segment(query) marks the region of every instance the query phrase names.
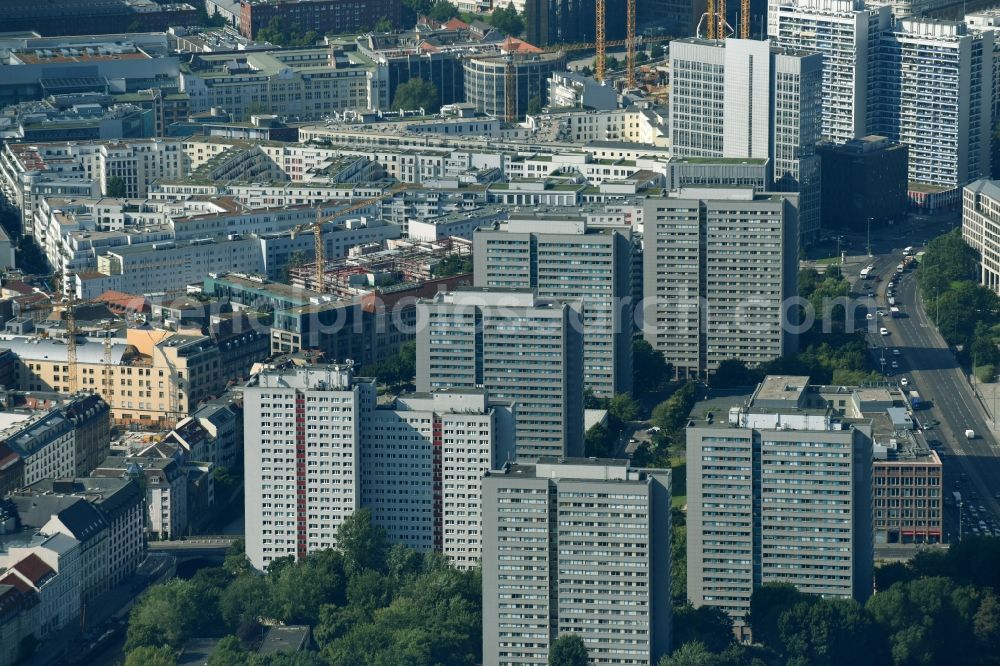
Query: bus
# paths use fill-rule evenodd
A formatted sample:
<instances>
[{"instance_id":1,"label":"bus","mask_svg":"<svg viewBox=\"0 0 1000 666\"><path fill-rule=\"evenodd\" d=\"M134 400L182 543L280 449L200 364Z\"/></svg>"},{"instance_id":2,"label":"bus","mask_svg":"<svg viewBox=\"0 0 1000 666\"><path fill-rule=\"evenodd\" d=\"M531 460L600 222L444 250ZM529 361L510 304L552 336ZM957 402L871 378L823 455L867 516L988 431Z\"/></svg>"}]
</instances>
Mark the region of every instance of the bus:
<instances>
[{"instance_id":1,"label":"bus","mask_svg":"<svg viewBox=\"0 0 1000 666\"><path fill-rule=\"evenodd\" d=\"M909 397L912 410L920 410L923 404L919 393L915 390L909 391Z\"/></svg>"},{"instance_id":2,"label":"bus","mask_svg":"<svg viewBox=\"0 0 1000 666\"><path fill-rule=\"evenodd\" d=\"M865 280L869 280L872 276L872 267L870 266L861 270L860 275L860 279Z\"/></svg>"}]
</instances>

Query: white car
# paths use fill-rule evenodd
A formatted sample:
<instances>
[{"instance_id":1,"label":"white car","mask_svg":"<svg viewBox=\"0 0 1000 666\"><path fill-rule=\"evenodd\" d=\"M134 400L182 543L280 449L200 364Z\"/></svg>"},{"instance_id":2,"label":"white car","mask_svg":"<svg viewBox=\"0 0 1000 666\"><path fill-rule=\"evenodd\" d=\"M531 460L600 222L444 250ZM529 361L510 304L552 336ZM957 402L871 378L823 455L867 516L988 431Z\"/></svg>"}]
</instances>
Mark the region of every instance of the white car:
<instances>
[{"instance_id":1,"label":"white car","mask_svg":"<svg viewBox=\"0 0 1000 666\"><path fill-rule=\"evenodd\" d=\"M904 377L900 379L900 384L902 387L906 387L910 384L907 378Z\"/></svg>"},{"instance_id":2,"label":"white car","mask_svg":"<svg viewBox=\"0 0 1000 666\"><path fill-rule=\"evenodd\" d=\"M884 336L888 336L889 332L887 328L883 327L881 328L880 329L880 335Z\"/></svg>"},{"instance_id":3,"label":"white car","mask_svg":"<svg viewBox=\"0 0 1000 666\"><path fill-rule=\"evenodd\" d=\"M874 315L873 317L872 313L867 313L866 316L866 320L870 321L874 319Z\"/></svg>"}]
</instances>

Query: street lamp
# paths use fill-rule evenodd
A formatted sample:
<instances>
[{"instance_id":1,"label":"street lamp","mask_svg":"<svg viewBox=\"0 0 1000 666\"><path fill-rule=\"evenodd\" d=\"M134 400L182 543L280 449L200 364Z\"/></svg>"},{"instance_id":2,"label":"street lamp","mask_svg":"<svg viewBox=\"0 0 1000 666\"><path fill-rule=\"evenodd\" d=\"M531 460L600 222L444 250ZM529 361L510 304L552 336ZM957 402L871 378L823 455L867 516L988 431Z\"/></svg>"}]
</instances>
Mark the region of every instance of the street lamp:
<instances>
[{"instance_id":1,"label":"street lamp","mask_svg":"<svg viewBox=\"0 0 1000 666\"><path fill-rule=\"evenodd\" d=\"M872 219L871 217L867 217L867 245L868 257L872 257L871 243L870 234L870 227Z\"/></svg>"}]
</instances>

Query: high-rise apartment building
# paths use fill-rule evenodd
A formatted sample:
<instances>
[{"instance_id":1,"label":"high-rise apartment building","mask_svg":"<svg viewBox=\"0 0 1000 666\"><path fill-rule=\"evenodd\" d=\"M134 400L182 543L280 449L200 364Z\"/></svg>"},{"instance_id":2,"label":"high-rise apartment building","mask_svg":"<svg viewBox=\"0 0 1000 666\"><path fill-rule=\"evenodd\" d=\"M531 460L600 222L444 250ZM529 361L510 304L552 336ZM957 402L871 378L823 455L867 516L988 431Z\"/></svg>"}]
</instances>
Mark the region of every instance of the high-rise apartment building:
<instances>
[{"instance_id":1,"label":"high-rise apartment building","mask_svg":"<svg viewBox=\"0 0 1000 666\"><path fill-rule=\"evenodd\" d=\"M786 52L765 41L731 39L723 41L692 38L672 41L670 52L672 77L670 131L674 155L678 157L750 159L770 159L769 175L777 191L799 192L799 229L802 240L814 239L820 229L820 161L815 147L821 136L822 56L816 53Z\"/></svg>"},{"instance_id":2,"label":"high-rise apartment building","mask_svg":"<svg viewBox=\"0 0 1000 666\"><path fill-rule=\"evenodd\" d=\"M644 211L643 328L645 339L671 363L678 378L704 378L726 359L738 359L752 365L766 362L793 350L797 339L787 325L785 300L797 294L798 256L797 213L795 195L756 193L750 188L691 188L680 190L675 198L647 198Z\"/></svg>"},{"instance_id":3,"label":"high-rise apartment building","mask_svg":"<svg viewBox=\"0 0 1000 666\"><path fill-rule=\"evenodd\" d=\"M483 556L483 663L487 666L547 665L550 645L560 634L579 634L587 647L590 664L654 665L669 650L671 633L670 572L670 471L632 469L626 460L566 459L542 457L534 465L515 464L493 472L483 480L484 529Z\"/></svg>"},{"instance_id":4,"label":"high-rise apartment building","mask_svg":"<svg viewBox=\"0 0 1000 666\"><path fill-rule=\"evenodd\" d=\"M872 126L872 106L878 91L877 71L879 38L882 32L890 27L891 15L889 5L868 6L861 0L780 0L768 4L768 34L779 47L798 52L817 52L823 54L822 107L822 134L825 139L840 143L869 134Z\"/></svg>"},{"instance_id":5,"label":"high-rise apartment building","mask_svg":"<svg viewBox=\"0 0 1000 666\"><path fill-rule=\"evenodd\" d=\"M350 364L267 369L254 377L245 390L245 440L247 555L254 567L265 569L273 559L291 555L297 557L336 545L336 530L346 517L362 507L371 509L374 521L385 528L389 541L446 554L457 567L476 567L481 554L481 477L514 457L514 424L511 406L490 404L482 390L457 390L426 394L412 394L387 405L376 405L375 379L355 377Z\"/></svg>"},{"instance_id":6,"label":"high-rise apartment building","mask_svg":"<svg viewBox=\"0 0 1000 666\"><path fill-rule=\"evenodd\" d=\"M518 460L525 461L545 455L583 455L583 306L580 302L541 298L530 291L506 288L473 288L451 292L443 292L417 303L417 390L428 392L451 388L484 388L492 400L516 404L516 443Z\"/></svg>"},{"instance_id":7,"label":"high-rise apartment building","mask_svg":"<svg viewBox=\"0 0 1000 666\"><path fill-rule=\"evenodd\" d=\"M588 227L586 216L569 212L565 214L531 213L512 213L508 222L478 229L474 235L474 284L478 287L494 287L533 290L539 297L582 301L584 321L584 388L603 398L631 390L632 367L631 266L633 246L630 227Z\"/></svg>"},{"instance_id":8,"label":"high-rise apartment building","mask_svg":"<svg viewBox=\"0 0 1000 666\"><path fill-rule=\"evenodd\" d=\"M871 419L854 417L849 402L857 397L840 391L826 396L820 387L810 386L808 377L767 376L747 401L719 414L714 423L698 420L687 429L688 497L687 532L688 597L695 606L710 605L725 609L738 624L744 622L753 590L767 582L790 582L806 593L864 600L873 592L872 478L873 454Z\"/></svg>"},{"instance_id":9,"label":"high-rise apartment building","mask_svg":"<svg viewBox=\"0 0 1000 666\"><path fill-rule=\"evenodd\" d=\"M910 183L953 189L990 174L990 140L992 129L994 78L994 32L990 29L978 30L957 22L912 19L899 21L882 36L876 118L878 132L909 147L908 175Z\"/></svg>"}]
</instances>

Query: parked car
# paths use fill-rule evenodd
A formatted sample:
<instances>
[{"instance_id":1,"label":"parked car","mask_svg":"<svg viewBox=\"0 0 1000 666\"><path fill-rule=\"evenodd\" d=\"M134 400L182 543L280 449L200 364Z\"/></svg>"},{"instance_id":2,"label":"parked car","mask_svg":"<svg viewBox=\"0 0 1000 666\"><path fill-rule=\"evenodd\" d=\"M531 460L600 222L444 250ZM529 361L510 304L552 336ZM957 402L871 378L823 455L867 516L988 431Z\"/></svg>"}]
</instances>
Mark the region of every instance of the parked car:
<instances>
[{"instance_id":1,"label":"parked car","mask_svg":"<svg viewBox=\"0 0 1000 666\"><path fill-rule=\"evenodd\" d=\"M883 327L881 328L880 329L880 335L884 336L888 336L889 332L887 328Z\"/></svg>"}]
</instances>

